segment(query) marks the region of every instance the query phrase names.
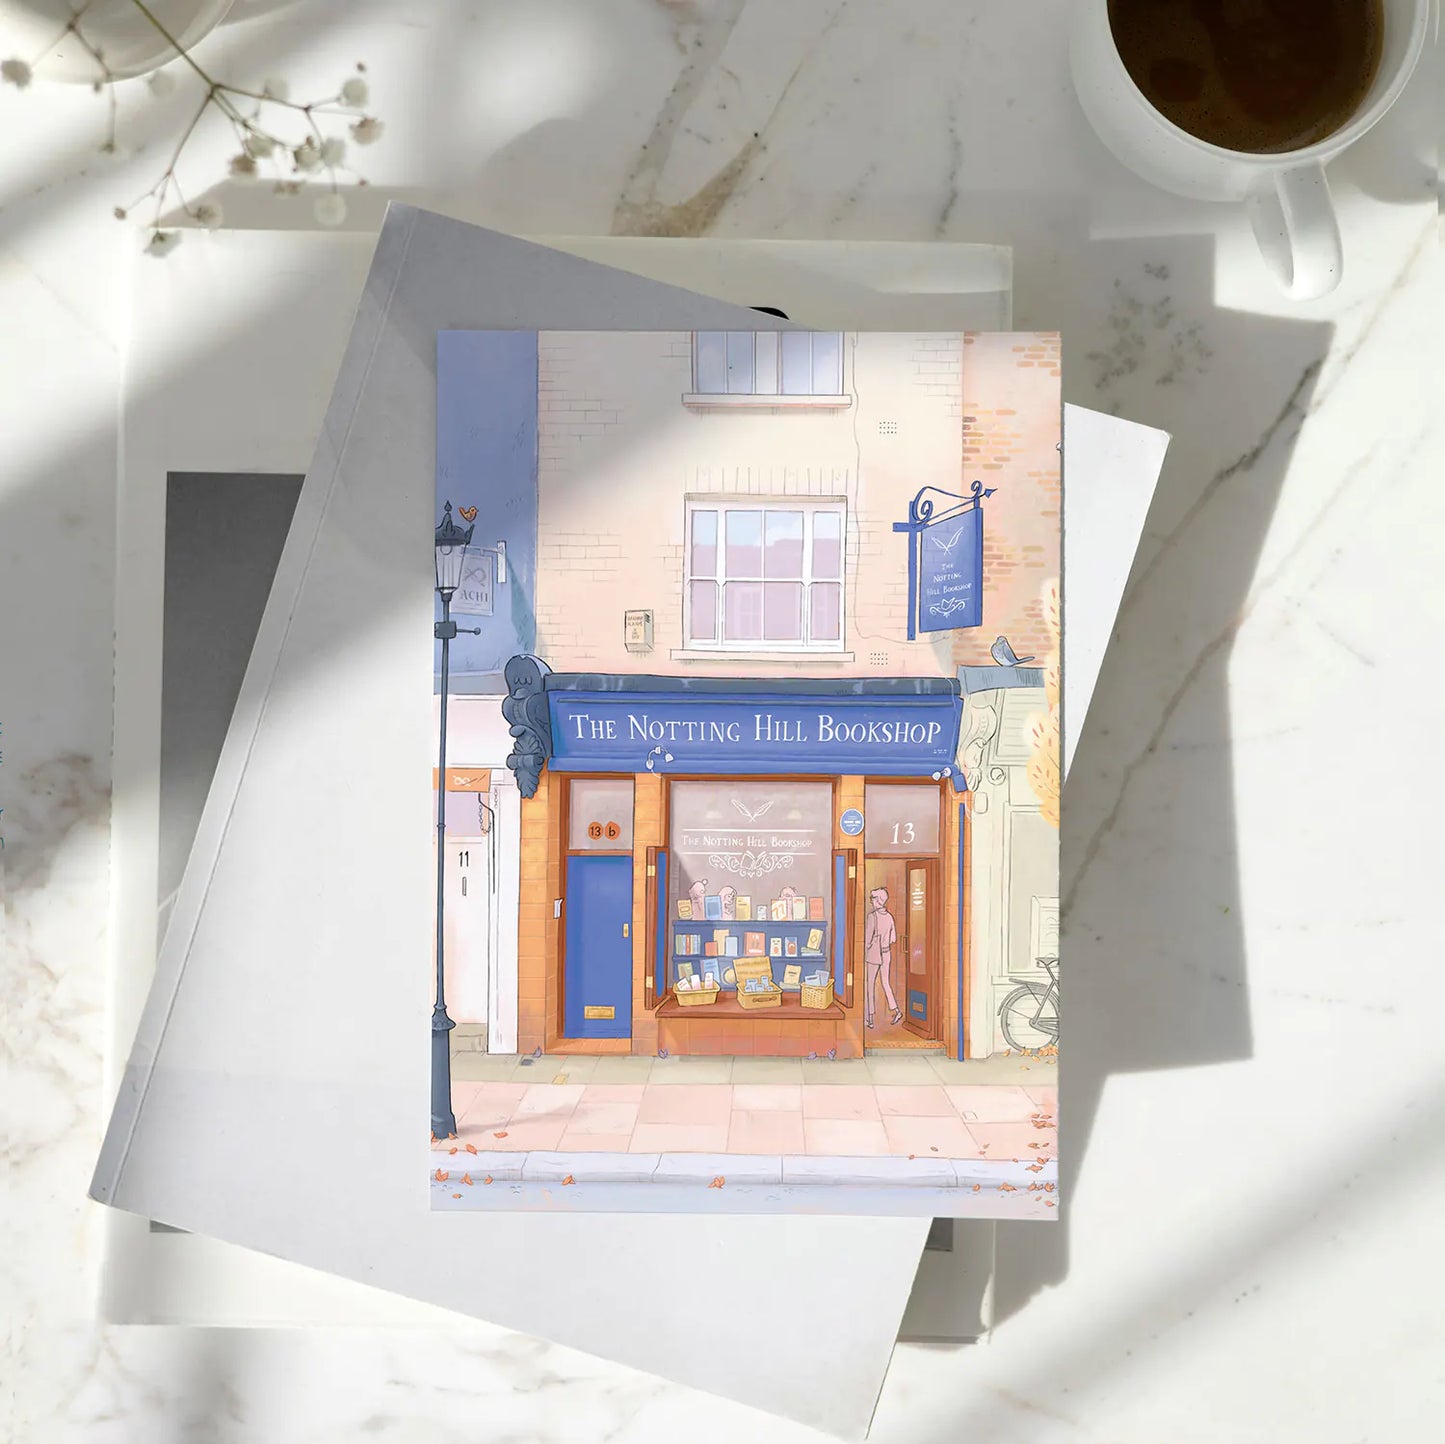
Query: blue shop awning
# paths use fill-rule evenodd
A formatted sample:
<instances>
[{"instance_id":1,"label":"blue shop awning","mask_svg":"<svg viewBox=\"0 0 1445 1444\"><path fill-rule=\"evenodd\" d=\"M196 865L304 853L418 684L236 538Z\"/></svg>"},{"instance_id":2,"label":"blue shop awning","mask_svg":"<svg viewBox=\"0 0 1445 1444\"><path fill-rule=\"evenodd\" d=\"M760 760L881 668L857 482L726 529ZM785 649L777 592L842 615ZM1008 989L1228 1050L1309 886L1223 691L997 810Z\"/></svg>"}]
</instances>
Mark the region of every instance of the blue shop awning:
<instances>
[{"instance_id":1,"label":"blue shop awning","mask_svg":"<svg viewBox=\"0 0 1445 1444\"><path fill-rule=\"evenodd\" d=\"M657 772L752 775L862 775L941 778L954 775L963 694L956 678L740 679L553 673L536 657L514 657L506 667L508 694L502 708L517 744L508 760L524 796L534 794L541 769L618 773Z\"/></svg>"}]
</instances>

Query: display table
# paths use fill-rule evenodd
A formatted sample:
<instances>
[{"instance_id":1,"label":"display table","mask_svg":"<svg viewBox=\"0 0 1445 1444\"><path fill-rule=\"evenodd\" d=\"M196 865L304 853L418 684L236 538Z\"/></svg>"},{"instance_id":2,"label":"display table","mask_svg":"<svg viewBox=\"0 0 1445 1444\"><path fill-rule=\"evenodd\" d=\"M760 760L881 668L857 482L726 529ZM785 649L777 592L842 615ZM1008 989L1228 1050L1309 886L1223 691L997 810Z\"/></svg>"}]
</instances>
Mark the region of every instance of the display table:
<instances>
[{"instance_id":1,"label":"display table","mask_svg":"<svg viewBox=\"0 0 1445 1444\"><path fill-rule=\"evenodd\" d=\"M748 1022L774 1020L781 1018L810 1020L841 1019L847 1015L843 1006L835 1002L823 1009L804 1007L797 996L786 996L776 1007L749 1009L740 1005L735 997L725 993L712 1004L684 1007L671 995L656 1008L658 1018L679 1017L694 1021L725 1016L730 1020L741 1019Z\"/></svg>"},{"instance_id":2,"label":"display table","mask_svg":"<svg viewBox=\"0 0 1445 1444\"><path fill-rule=\"evenodd\" d=\"M858 1007L850 1010L836 1000L824 1009L804 1008L796 992L786 993L778 1006L754 1009L741 1007L729 989L710 1005L684 1007L670 994L655 1009L659 1050L673 1055L756 1056L783 1058L833 1057L841 1059L863 1057L862 1009Z\"/></svg>"}]
</instances>

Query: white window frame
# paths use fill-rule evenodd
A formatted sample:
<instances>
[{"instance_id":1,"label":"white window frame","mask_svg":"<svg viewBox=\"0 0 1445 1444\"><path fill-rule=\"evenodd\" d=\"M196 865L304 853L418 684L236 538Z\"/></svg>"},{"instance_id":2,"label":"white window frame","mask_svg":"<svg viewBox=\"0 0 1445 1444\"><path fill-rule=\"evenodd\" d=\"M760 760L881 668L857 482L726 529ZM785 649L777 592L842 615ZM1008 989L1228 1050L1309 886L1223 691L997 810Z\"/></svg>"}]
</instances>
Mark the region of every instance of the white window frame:
<instances>
[{"instance_id":1,"label":"white window frame","mask_svg":"<svg viewBox=\"0 0 1445 1444\"><path fill-rule=\"evenodd\" d=\"M737 657L808 653L831 657L846 653L848 526L846 498L768 497L734 493L723 496L688 496L685 507L683 559L683 646L685 651ZM836 639L726 641L723 635L725 609L724 588L728 581L795 580L791 578L728 577L724 571L726 514L730 511L771 511L803 512L804 516L803 559L802 576L796 579L803 584L802 619L805 638L811 627L811 587L815 581L839 585L839 634ZM692 532L694 512L717 512L717 575L696 579L716 581L718 593L714 640L696 639L692 631ZM813 516L824 513L838 516L840 533L840 576L813 578Z\"/></svg>"},{"instance_id":2,"label":"white window frame","mask_svg":"<svg viewBox=\"0 0 1445 1444\"><path fill-rule=\"evenodd\" d=\"M709 331L692 333L692 390L683 397L684 403L693 408L744 407L792 408L797 407L844 409L853 403L847 391L847 332L767 331ZM838 349L838 371L835 391L787 393L782 390L784 335L809 338L810 349L814 338L821 335L835 337ZM723 337L725 357L729 338L748 337L752 354L751 390L746 391L704 391L699 381L699 338L703 335ZM771 390L758 390L758 353L760 345L772 353L764 364L772 366Z\"/></svg>"}]
</instances>

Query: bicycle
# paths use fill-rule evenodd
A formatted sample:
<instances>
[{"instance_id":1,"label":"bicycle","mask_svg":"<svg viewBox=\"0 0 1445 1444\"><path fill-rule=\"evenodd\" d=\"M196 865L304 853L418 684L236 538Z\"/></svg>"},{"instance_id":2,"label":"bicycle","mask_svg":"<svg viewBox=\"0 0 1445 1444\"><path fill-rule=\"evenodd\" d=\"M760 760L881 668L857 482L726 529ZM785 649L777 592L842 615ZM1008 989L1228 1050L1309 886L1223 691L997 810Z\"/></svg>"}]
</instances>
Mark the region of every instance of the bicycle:
<instances>
[{"instance_id":1,"label":"bicycle","mask_svg":"<svg viewBox=\"0 0 1445 1444\"><path fill-rule=\"evenodd\" d=\"M1022 982L1006 996L999 1008L999 1019L1004 1038L1012 1050L1028 1053L1051 1044L1057 1044L1059 1037L1059 990L1057 957L1042 957L1035 960L1049 976L1048 986L1030 981Z\"/></svg>"}]
</instances>

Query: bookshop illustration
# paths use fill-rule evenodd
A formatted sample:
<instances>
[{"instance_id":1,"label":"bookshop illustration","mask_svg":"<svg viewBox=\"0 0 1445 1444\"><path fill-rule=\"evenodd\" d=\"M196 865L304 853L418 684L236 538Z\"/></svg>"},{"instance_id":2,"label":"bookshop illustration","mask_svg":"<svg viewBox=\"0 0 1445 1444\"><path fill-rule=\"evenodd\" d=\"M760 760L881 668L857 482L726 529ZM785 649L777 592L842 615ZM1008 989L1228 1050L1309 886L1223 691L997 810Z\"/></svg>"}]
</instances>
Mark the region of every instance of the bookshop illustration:
<instances>
[{"instance_id":1,"label":"bookshop illustration","mask_svg":"<svg viewBox=\"0 0 1445 1444\"><path fill-rule=\"evenodd\" d=\"M544 1002L518 1035L523 1048L533 1035L545 1052L635 1050L646 1053L861 1057L865 1047L919 1043L955 1051L959 1048L962 783L954 768L964 701L956 679L738 680L556 674L534 656L510 661L505 711L518 738L511 760L521 794L522 857L546 861L522 878L523 939L518 995ZM540 948L525 946L528 913L541 921Z\"/></svg>"},{"instance_id":2,"label":"bookshop illustration","mask_svg":"<svg viewBox=\"0 0 1445 1444\"><path fill-rule=\"evenodd\" d=\"M1055 1041L1058 928L1060 347L1054 334L797 332L457 332L437 336L435 768L437 851L435 1087L445 1097L445 1041L470 1070L475 1054L852 1059L912 1048L962 1062Z\"/></svg>"}]
</instances>

